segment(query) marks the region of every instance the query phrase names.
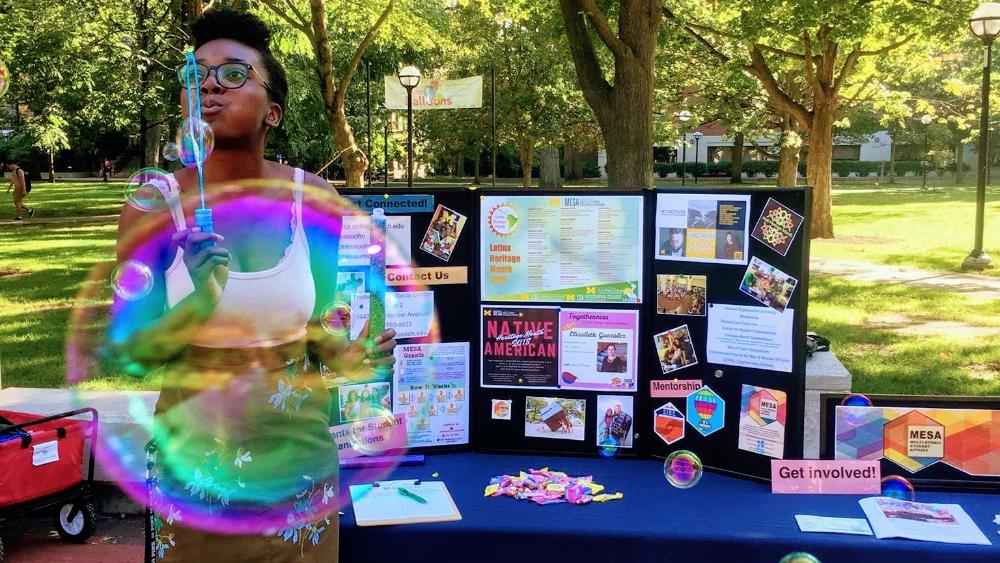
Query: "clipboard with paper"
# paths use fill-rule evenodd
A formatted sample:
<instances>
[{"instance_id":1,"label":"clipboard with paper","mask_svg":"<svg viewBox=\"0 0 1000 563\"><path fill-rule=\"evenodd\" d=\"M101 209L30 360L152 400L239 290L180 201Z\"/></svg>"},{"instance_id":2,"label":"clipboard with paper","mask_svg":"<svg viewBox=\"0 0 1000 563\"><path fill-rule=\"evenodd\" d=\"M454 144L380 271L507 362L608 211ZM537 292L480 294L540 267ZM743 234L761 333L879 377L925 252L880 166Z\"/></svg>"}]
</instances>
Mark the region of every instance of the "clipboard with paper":
<instances>
[{"instance_id":1,"label":"clipboard with paper","mask_svg":"<svg viewBox=\"0 0 1000 563\"><path fill-rule=\"evenodd\" d=\"M378 481L372 484L351 485L350 491L357 526L373 526L435 522L460 520L462 517L443 481L424 482L411 480Z\"/></svg>"}]
</instances>

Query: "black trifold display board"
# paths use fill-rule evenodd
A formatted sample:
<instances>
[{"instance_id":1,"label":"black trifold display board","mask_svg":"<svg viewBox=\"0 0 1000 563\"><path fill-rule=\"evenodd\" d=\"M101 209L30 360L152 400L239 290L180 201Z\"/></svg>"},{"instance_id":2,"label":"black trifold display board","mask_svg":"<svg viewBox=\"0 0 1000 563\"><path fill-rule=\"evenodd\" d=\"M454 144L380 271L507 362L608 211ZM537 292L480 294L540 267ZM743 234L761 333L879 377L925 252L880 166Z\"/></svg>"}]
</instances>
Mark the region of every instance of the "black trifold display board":
<instances>
[{"instance_id":1,"label":"black trifold display board","mask_svg":"<svg viewBox=\"0 0 1000 563\"><path fill-rule=\"evenodd\" d=\"M375 207L382 207L389 219L399 216L410 216L410 265L414 272L429 275L430 279L413 281L411 285L434 294L434 313L437 341L443 343L469 342L475 325L470 323L470 319L474 320L472 282L475 275L477 258L473 252L474 244L472 231L476 230L476 213L472 210L469 190L449 188L404 188L372 189L340 188L338 193L356 204L362 212L370 213ZM437 254L420 249L429 227L442 206L442 210L458 214L467 218L464 225L455 225L461 230L451 251L447 256L438 250ZM409 449L419 452L468 448L467 442L459 444L414 446ZM466 398L454 402L468 413L470 389L465 389ZM367 275L368 266L356 267L344 266L339 271L359 271ZM425 341L421 338L397 338L398 345ZM335 412L331 424L350 422ZM331 389L335 406L340 402L338 387ZM390 397L396 397L400 391L391 387ZM426 412L421 412L418 416L431 420ZM386 272L392 272L394 268L389 264ZM470 343L473 356L475 345ZM446 274L450 280L442 279Z\"/></svg>"},{"instance_id":2,"label":"black trifold display board","mask_svg":"<svg viewBox=\"0 0 1000 563\"><path fill-rule=\"evenodd\" d=\"M413 268L467 267L467 284L431 284L440 342L469 342L469 434L472 447L487 452L665 457L678 448L695 452L708 468L760 479L769 478L771 458L801 459L808 280L810 188L726 188L693 186L662 189L482 189L440 188L342 189L368 212L381 196L391 202L413 196L433 196L433 206L418 209L388 206L387 215L409 214ZM448 260L420 248L438 205L467 219ZM623 440L619 449L601 447L602 435ZM426 442L411 449L426 451Z\"/></svg>"}]
</instances>

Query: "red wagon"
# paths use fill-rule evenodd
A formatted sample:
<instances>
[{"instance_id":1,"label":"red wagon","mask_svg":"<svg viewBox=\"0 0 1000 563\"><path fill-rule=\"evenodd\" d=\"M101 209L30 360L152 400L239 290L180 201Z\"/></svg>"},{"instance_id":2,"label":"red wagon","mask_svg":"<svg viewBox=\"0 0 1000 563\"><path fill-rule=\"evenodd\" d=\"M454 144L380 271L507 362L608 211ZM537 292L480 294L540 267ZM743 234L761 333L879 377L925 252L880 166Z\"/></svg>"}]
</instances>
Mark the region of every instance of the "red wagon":
<instances>
[{"instance_id":1,"label":"red wagon","mask_svg":"<svg viewBox=\"0 0 1000 563\"><path fill-rule=\"evenodd\" d=\"M66 541L82 543L92 535L96 528L96 513L92 500L92 486L94 470L94 449L98 428L98 412L91 407L48 416L0 410L0 530L5 524L38 510L54 509L54 521L59 535ZM83 478L84 443L87 438L90 442L87 454L89 458L87 477ZM3 543L0 537L0 562L4 559ZM81 420L76 416L90 414L90 420Z\"/></svg>"}]
</instances>

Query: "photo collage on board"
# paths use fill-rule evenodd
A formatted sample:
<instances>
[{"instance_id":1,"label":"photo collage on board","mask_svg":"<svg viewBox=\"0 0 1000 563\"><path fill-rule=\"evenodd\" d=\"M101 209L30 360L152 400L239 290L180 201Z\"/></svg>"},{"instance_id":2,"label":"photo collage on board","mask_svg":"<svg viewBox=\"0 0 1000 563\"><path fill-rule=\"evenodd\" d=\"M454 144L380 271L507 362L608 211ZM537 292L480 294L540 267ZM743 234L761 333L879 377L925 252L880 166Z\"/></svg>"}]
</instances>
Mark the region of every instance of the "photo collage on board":
<instances>
[{"instance_id":1,"label":"photo collage on board","mask_svg":"<svg viewBox=\"0 0 1000 563\"><path fill-rule=\"evenodd\" d=\"M361 428L374 428L383 436L361 437L365 443L375 443L384 438L384 443L407 448L460 445L469 443L470 341L438 342L436 326L449 315L436 300L435 286L452 286L459 291L467 291L468 266L452 256L467 223L465 215L437 202L434 194L347 195L363 213L344 218L337 259L338 272L335 305L324 317L324 327L333 326L354 341L370 318L371 292L384 287L385 327L396 329L395 365L392 379L352 383L328 373L328 384L336 388L332 432L344 457L341 435L347 440ZM374 279L371 211L376 208L385 209L385 280ZM393 420L392 426L380 421ZM363 424L378 419L376 424Z\"/></svg>"},{"instance_id":2,"label":"photo collage on board","mask_svg":"<svg viewBox=\"0 0 1000 563\"><path fill-rule=\"evenodd\" d=\"M510 421L524 438L584 442L596 435L594 446L633 448L633 398L638 389L639 309L642 294L643 200L641 195L614 196L600 195L482 195L481 200L481 347L480 386L490 394L490 421ZM504 389L524 391L515 395L504 396Z\"/></svg>"},{"instance_id":3,"label":"photo collage on board","mask_svg":"<svg viewBox=\"0 0 1000 563\"><path fill-rule=\"evenodd\" d=\"M753 221L750 195L659 193L656 201L653 257L658 261L704 264L704 270L698 271L689 264L682 270L657 272L655 290L657 327L653 339L663 379L650 381L654 434L668 446L683 447L687 436L711 436L726 426L726 401L705 374L714 373L718 378L724 371L716 366L735 366L782 372L792 372L792 342L794 311L788 308L799 280L769 263L787 256L805 218L771 197ZM736 448L767 457L784 457L787 393L779 389L741 384ZM731 273L722 274L721 268L741 269L737 287L715 284L717 279L734 279ZM750 254L750 239L763 243L760 253ZM689 319L698 318L699 331L692 331ZM730 302L734 295L743 296L744 302ZM699 358L696 351L704 348L706 357Z\"/></svg>"}]
</instances>

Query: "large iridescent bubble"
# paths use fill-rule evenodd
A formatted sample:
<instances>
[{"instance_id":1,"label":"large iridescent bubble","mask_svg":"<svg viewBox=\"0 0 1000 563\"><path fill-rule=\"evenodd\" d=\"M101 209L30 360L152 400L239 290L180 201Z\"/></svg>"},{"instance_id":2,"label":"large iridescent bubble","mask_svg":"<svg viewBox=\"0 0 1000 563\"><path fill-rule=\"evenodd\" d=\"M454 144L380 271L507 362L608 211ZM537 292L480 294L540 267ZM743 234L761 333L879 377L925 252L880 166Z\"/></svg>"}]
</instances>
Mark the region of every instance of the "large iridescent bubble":
<instances>
[{"instance_id":1,"label":"large iridescent bubble","mask_svg":"<svg viewBox=\"0 0 1000 563\"><path fill-rule=\"evenodd\" d=\"M426 289L412 285L389 285L372 277L364 260L370 243L362 237L346 238L343 232L370 232L366 215L331 190L306 185L301 191L301 207L297 207L294 183L253 181L207 188L206 202L213 212L216 232L225 238L214 244L230 250L229 270L216 266L193 274L173 239L179 228L192 229L193 210L201 204L196 190L177 198L187 225L176 225L177 214L161 207L140 215L128 232L121 235L116 260L96 265L86 280L72 310L66 353L68 382L74 391L136 385L136 377L161 391L155 409L139 397L123 399L130 423L103 424L97 450L98 463L134 501L151 505L158 516L158 537L177 525L230 534L309 532L349 502L348 486L388 477L392 464L339 474L338 456L405 454L409 411L393 402L395 379L369 365L364 344L350 341L364 322L372 292L386 291L388 303ZM437 347L437 322L430 322L427 331L399 339L400 345ZM425 376L428 392L434 388L434 361ZM151 444L149 482L143 445ZM211 298L213 288L223 290L219 301ZM356 391L357 403L349 402L347 390ZM386 437L402 431L402 442ZM388 236L389 251L397 243Z\"/></svg>"},{"instance_id":2,"label":"large iridescent bubble","mask_svg":"<svg viewBox=\"0 0 1000 563\"><path fill-rule=\"evenodd\" d=\"M200 119L194 118L185 118L179 126L176 133L176 149L180 160L184 166L196 166L204 163L213 150L215 141L214 131L208 123Z\"/></svg>"}]
</instances>

